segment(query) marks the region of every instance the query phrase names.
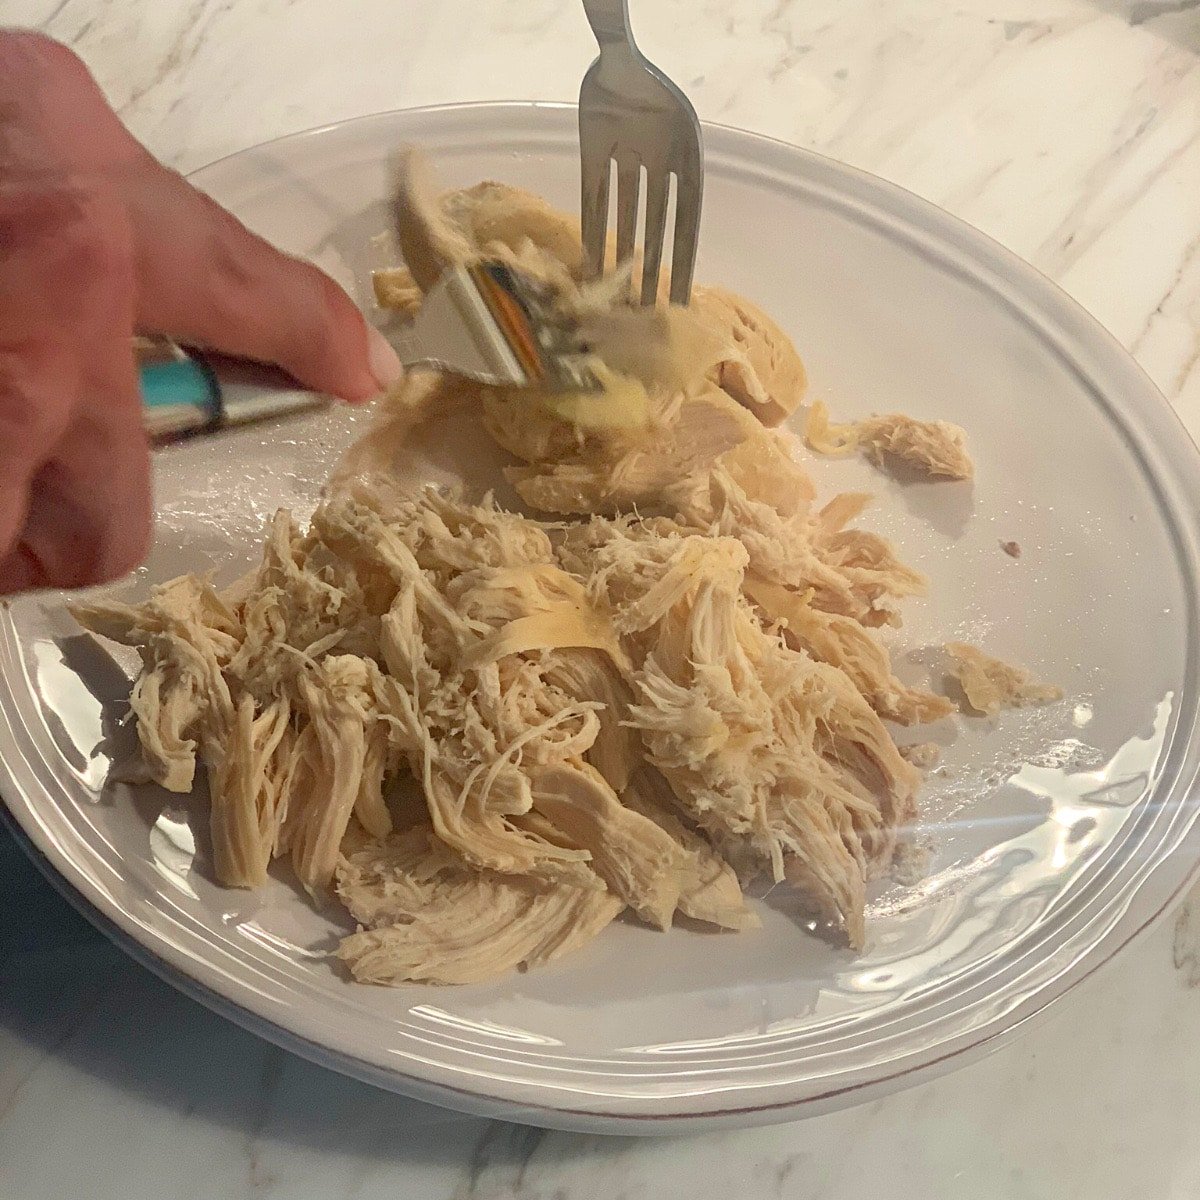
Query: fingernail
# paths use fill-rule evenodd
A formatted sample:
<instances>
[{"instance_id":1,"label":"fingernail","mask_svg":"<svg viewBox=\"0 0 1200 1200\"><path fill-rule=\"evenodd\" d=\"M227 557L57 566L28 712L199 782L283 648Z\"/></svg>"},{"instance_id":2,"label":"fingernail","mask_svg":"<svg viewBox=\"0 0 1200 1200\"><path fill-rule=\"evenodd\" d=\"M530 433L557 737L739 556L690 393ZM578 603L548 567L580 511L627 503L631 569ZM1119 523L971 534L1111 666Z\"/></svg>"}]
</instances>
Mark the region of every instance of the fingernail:
<instances>
[{"instance_id":1,"label":"fingernail","mask_svg":"<svg viewBox=\"0 0 1200 1200\"><path fill-rule=\"evenodd\" d=\"M394 349L380 331L368 324L368 362L371 372L382 390L387 390L403 376L404 369Z\"/></svg>"}]
</instances>

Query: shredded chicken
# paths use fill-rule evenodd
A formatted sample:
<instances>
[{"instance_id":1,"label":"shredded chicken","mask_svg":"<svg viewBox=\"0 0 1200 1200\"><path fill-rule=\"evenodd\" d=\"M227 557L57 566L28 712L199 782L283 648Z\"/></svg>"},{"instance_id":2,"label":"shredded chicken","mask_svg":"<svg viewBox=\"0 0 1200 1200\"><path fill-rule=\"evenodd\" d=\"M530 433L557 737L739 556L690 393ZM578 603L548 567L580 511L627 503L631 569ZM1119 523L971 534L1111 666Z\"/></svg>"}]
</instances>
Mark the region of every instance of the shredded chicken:
<instances>
[{"instance_id":1,"label":"shredded chicken","mask_svg":"<svg viewBox=\"0 0 1200 1200\"><path fill-rule=\"evenodd\" d=\"M527 879L467 870L425 825L378 841L350 838L337 868L336 893L360 925L359 931L343 939L337 953L360 982L392 984L415 980L447 985L484 981L520 965L539 966L585 945L616 917L622 906L620 899L604 891L543 887Z\"/></svg>"},{"instance_id":2,"label":"shredded chicken","mask_svg":"<svg viewBox=\"0 0 1200 1200\"><path fill-rule=\"evenodd\" d=\"M633 310L620 304L630 273L585 286L577 225L528 193L493 182L435 197L413 156L402 159L395 214L406 265L375 277L378 302L409 315L449 263L500 257L541 280L592 339L608 392L602 398L537 395L414 373L386 398L369 433L347 453L306 530L282 510L267 524L259 568L224 591L195 575L157 587L142 605L83 604L75 616L96 634L139 648L144 667L130 697L146 771L167 789L190 792L200 765L208 770L215 874L228 887L258 887L281 856L313 894L331 888L358 924L337 953L357 981L472 983L579 950L623 911L660 930L680 917L733 931L760 925L742 889L758 876L799 889L814 915L856 948L864 944L866 885L891 867L934 747L897 748L885 721L911 725L945 718L951 701L900 681L878 629L899 623L901 603L926 587L884 539L855 525L869 498L847 493L819 506L789 438L772 430L801 404L806 370L786 334L752 304L717 288L697 288L691 309ZM533 517L442 489L406 490L388 476L393 454L436 410L474 408L491 436L517 460L506 475ZM819 451L894 454L933 474L969 478L970 464L955 426L890 417L835 428L814 404L808 438ZM965 695L980 712L1061 694L970 648L953 646Z\"/></svg>"},{"instance_id":3,"label":"shredded chicken","mask_svg":"<svg viewBox=\"0 0 1200 1200\"><path fill-rule=\"evenodd\" d=\"M810 407L805 428L805 440L810 449L825 455L844 455L861 448L879 466L890 456L926 475L956 480L970 480L974 474L974 465L965 448L965 432L958 426L945 421L923 421L901 414L871 416L859 421L845 424L831 424L826 406L817 400Z\"/></svg>"},{"instance_id":4,"label":"shredded chicken","mask_svg":"<svg viewBox=\"0 0 1200 1200\"><path fill-rule=\"evenodd\" d=\"M969 708L978 714L995 717L1001 710L1055 702L1062 699L1064 693L1059 686L1036 682L1028 669L1007 663L971 646L960 643L950 643L945 647L951 658L953 675L957 679Z\"/></svg>"}]
</instances>

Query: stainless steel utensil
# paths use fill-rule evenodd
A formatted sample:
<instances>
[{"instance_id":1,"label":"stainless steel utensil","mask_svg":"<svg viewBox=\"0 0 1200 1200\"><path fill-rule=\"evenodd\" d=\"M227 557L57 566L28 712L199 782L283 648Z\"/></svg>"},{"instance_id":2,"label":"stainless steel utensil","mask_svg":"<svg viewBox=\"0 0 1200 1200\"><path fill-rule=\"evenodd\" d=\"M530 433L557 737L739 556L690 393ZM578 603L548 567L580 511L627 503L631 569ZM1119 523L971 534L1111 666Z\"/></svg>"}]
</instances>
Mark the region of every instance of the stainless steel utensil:
<instances>
[{"instance_id":1,"label":"stainless steel utensil","mask_svg":"<svg viewBox=\"0 0 1200 1200\"><path fill-rule=\"evenodd\" d=\"M676 187L670 293L672 303L688 304L698 243L703 183L702 135L696 112L681 89L639 51L630 26L627 0L583 0L585 11L601 51L585 75L579 97L582 232L586 266L593 278L603 270L607 235L611 163L615 160L617 175L617 214L616 257L619 264L634 258L642 169L646 172L645 230L640 303L650 306L656 302L668 216L670 176L675 175Z\"/></svg>"},{"instance_id":2,"label":"stainless steel utensil","mask_svg":"<svg viewBox=\"0 0 1200 1200\"><path fill-rule=\"evenodd\" d=\"M450 268L427 293L414 320L382 330L407 368L428 368L502 386L535 387L550 391L594 392L599 386L580 348L578 329L563 322L542 286L497 261ZM275 368L182 350L168 344L153 356L143 352L140 364L145 428L154 442L165 442L204 431L278 417L328 403L328 398L305 390Z\"/></svg>"}]
</instances>

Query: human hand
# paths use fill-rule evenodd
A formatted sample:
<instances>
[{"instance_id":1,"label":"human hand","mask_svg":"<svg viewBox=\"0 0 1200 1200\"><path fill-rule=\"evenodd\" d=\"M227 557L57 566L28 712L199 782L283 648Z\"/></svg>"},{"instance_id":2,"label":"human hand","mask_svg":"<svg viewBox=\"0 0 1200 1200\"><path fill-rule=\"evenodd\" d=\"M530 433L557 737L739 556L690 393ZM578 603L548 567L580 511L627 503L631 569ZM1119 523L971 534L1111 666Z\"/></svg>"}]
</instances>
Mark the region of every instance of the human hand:
<instances>
[{"instance_id":1,"label":"human hand","mask_svg":"<svg viewBox=\"0 0 1200 1200\"><path fill-rule=\"evenodd\" d=\"M165 335L185 343L276 364L307 386L353 401L365 400L393 382L401 370L394 354L337 284L317 268L278 252L177 174L160 165L124 128L81 61L70 50L36 33L0 30L0 594L45 587L79 587L114 579L137 565L146 552L151 524L150 474L131 335Z\"/></svg>"}]
</instances>

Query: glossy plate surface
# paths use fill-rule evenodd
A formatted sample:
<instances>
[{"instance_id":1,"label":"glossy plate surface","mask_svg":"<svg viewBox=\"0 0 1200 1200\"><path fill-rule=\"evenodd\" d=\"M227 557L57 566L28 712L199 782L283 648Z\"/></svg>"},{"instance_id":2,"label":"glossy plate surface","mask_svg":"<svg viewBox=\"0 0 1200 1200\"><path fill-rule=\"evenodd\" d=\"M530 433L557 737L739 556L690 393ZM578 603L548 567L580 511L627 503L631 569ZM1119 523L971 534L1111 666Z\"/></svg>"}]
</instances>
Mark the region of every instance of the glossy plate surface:
<instances>
[{"instance_id":1,"label":"glossy plate surface","mask_svg":"<svg viewBox=\"0 0 1200 1200\"><path fill-rule=\"evenodd\" d=\"M111 761L129 751L130 731L118 725L134 664L77 636L59 598L19 599L0 613L0 788L28 843L108 930L170 980L262 1034L326 1064L405 1093L464 1109L561 1127L639 1132L780 1120L852 1103L941 1071L993 1044L1089 973L1162 912L1193 871L1197 754L1197 454L1160 394L1106 333L1045 279L991 242L910 195L846 167L745 133L710 127L700 278L745 292L794 336L818 396L839 416L893 409L966 426L979 473L973 486L895 482L854 461L813 465L821 490L870 489L879 496L865 523L892 537L933 582L894 639L900 672L912 682L937 678L941 641L971 639L1064 685L1066 702L989 721L955 719L934 733L945 754L923 800L929 871L919 884L879 886L871 898L868 950L858 958L812 937L773 896L761 903L763 931L735 936L616 925L588 950L551 968L473 988L380 990L347 983L326 957L343 919L313 910L283 871L258 895L216 888L206 867L204 803L108 781ZM515 103L383 114L274 142L205 168L196 181L274 243L320 261L369 305L369 271L393 260L385 232L386 155L401 142L423 143L448 185L495 177L527 186L566 208L578 203L573 109ZM181 571L212 569L230 579L251 562L261 526L278 504L308 515L334 457L363 419L344 410L174 448L157 458L158 535L148 568L114 591L130 597ZM414 448L404 468L481 488L493 482L498 455L461 419Z\"/></svg>"}]
</instances>

